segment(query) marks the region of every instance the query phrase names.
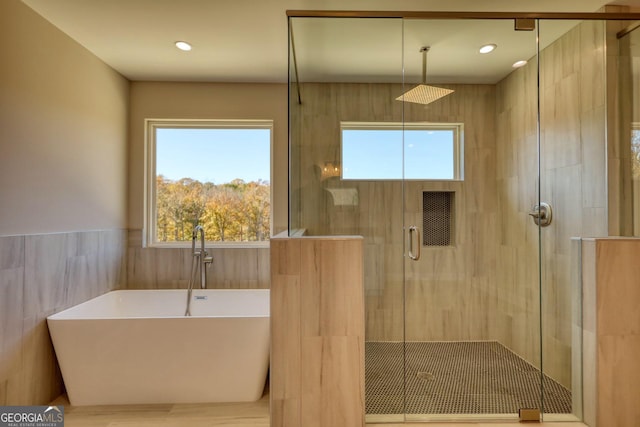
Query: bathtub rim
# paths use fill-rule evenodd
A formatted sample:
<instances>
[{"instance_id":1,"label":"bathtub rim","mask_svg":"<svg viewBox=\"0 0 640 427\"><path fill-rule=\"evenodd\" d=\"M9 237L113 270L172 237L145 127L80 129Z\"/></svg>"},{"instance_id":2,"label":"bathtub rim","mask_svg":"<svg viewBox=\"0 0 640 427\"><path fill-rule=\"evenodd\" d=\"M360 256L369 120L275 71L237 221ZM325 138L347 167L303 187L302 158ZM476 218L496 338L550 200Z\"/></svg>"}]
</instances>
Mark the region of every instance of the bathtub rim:
<instances>
[{"instance_id":1,"label":"bathtub rim","mask_svg":"<svg viewBox=\"0 0 640 427\"><path fill-rule=\"evenodd\" d=\"M224 318L270 318L270 305L268 302L267 307L269 313L265 314L249 314L227 315L214 314L210 315L196 315L192 316L176 315L140 316L115 316L111 315L103 316L99 316L84 314L80 316L69 316L69 313L77 309L82 306L86 306L91 303L95 304L97 299L113 297L117 293L145 293L149 292L160 293L181 293L186 297L187 289L117 289L108 292L67 308L51 315L47 316L47 322L91 320L143 320L166 319L201 319ZM267 301L270 297L270 289L193 289L193 296L204 293L239 292L253 292L261 294L267 294Z\"/></svg>"}]
</instances>

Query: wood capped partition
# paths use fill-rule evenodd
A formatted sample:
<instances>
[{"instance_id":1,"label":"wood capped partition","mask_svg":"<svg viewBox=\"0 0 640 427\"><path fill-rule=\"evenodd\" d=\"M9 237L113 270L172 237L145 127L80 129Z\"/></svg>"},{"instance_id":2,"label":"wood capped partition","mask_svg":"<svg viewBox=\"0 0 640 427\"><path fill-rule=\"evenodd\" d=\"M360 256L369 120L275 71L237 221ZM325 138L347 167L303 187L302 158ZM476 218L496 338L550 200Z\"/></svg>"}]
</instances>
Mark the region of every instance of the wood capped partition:
<instances>
[{"instance_id":1,"label":"wood capped partition","mask_svg":"<svg viewBox=\"0 0 640 427\"><path fill-rule=\"evenodd\" d=\"M592 238L582 240L582 284L583 330L584 422L591 427L622 427L638 425L640 417L640 367L637 362L640 348L640 238Z\"/></svg>"},{"instance_id":2,"label":"wood capped partition","mask_svg":"<svg viewBox=\"0 0 640 427\"><path fill-rule=\"evenodd\" d=\"M271 364L270 371L271 427L301 427L364 426L364 335L363 238L354 236L336 237L288 237L280 235L271 239Z\"/></svg>"}]
</instances>

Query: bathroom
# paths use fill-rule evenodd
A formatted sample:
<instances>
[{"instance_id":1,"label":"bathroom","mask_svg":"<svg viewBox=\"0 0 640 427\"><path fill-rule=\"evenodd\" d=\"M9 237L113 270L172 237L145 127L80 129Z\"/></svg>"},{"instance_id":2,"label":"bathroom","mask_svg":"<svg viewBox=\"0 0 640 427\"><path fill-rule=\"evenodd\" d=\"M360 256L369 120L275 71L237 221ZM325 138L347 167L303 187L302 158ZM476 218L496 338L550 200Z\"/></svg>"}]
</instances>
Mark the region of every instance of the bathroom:
<instances>
[{"instance_id":1,"label":"bathroom","mask_svg":"<svg viewBox=\"0 0 640 427\"><path fill-rule=\"evenodd\" d=\"M16 42L4 47L11 66L2 68L2 187L0 276L2 280L2 342L0 364L0 404L50 403L62 391L62 382L44 320L51 314L117 288L186 288L189 272L188 262L181 262L187 249L143 247L145 154L144 131L144 118L204 118L273 120L272 197L273 235L289 229L288 180L287 83L222 83L127 80L22 3L13 0L2 3L2 31L5 38ZM491 128L490 119L479 121L494 138L475 136L480 164L467 160L466 182L504 178L503 186L477 184L491 190L485 199L468 190L464 198L466 208L479 215L468 214L468 233L496 235L499 220L490 218L514 208L521 223L505 223L513 230L512 239L492 243L482 257L459 271L477 292L493 292L489 278L496 270L500 245L519 248L521 258L538 257L519 246L537 230L528 214L536 199L534 187L519 191L524 179L536 173L534 165L524 169L514 164L519 155L503 142L506 129ZM593 193L576 194L571 180L559 175L557 187L567 192L569 206L584 203L590 209L568 222L593 225L595 231L563 229L558 261L570 256L569 236L607 236L607 227L619 227L618 235L629 235L625 225L612 224L613 214L603 226L601 213L607 208L606 172L613 170L615 156L610 156L611 165L594 165L594 173L580 178L595 183ZM209 281L217 287L268 288L270 280L270 255L267 247L214 249ZM381 333L402 333L402 310L395 312L399 294L378 303L378 309L390 317L386 319L368 315L367 329L381 327ZM346 205L331 213L330 230L315 231L310 224L299 224L315 234L343 234L353 223L343 225L337 220L353 221L348 212L354 207ZM467 90L500 108L497 96L506 87L460 89L450 97L458 97ZM537 324L536 306L527 312L508 306L523 317L515 320L514 329ZM477 321L473 309L464 312L469 318L452 318L453 323L468 324L470 318L479 329L487 327L491 319ZM467 134L471 124L448 113L445 117L415 117L415 121L465 122ZM411 84L419 82L420 52L407 49L404 56L414 55ZM544 346L551 354L563 353L564 360L571 351L563 341L549 340L556 347ZM585 119L583 132L605 132L603 122ZM539 350L516 331L501 331L526 348ZM505 206L498 201L511 192L522 198L516 206ZM364 290L368 299L379 298L380 282ZM400 122L401 102L394 102L389 120ZM317 99L312 88L302 88L303 102ZM560 104L556 108L570 116L576 106ZM367 253L381 260L380 246L370 246ZM528 97L508 99L516 111ZM553 201L557 218L562 218L562 201ZM560 148L549 157L553 160L576 153L563 153ZM520 124L535 136L535 121ZM465 148L473 147L474 135L465 134ZM519 271L524 276L536 275L537 264L531 263L532 271ZM402 257L387 269L404 269ZM445 259L440 266L456 266L457 259ZM333 151L320 164L339 160ZM372 121L378 117L352 117L350 121ZM548 305L548 309L567 314L565 307ZM442 100L447 109L455 110L454 101ZM360 206L366 202L364 189L359 189ZM286 32L284 10L278 15ZM569 104L570 95L555 98ZM481 240L473 234L469 241L479 244ZM422 260L429 260L429 250L424 250ZM444 293L438 296L444 301L453 297ZM511 315L495 306L496 314ZM482 174L493 169L494 179ZM334 177L320 182L332 185ZM495 147L491 154L485 149L488 145ZM497 274L508 274L508 269L500 269ZM456 216L464 213L457 204ZM419 315L417 307L406 307ZM286 56L286 39L281 49ZM438 65L432 60L429 71ZM379 207L394 204L392 199ZM466 237L458 232L456 240ZM395 83L402 84L402 74ZM566 328L559 332L566 338Z\"/></svg>"}]
</instances>

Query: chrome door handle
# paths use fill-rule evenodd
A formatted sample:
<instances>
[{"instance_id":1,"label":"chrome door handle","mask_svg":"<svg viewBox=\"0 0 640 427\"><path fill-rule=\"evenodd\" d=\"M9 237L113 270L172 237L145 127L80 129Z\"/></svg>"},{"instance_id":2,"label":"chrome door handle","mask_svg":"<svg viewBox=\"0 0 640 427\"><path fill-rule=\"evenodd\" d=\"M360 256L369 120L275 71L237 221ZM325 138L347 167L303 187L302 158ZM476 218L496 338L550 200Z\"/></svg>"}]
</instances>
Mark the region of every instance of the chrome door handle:
<instances>
[{"instance_id":1,"label":"chrome door handle","mask_svg":"<svg viewBox=\"0 0 640 427\"><path fill-rule=\"evenodd\" d=\"M415 226L409 226L409 256L412 260L416 261L420 259L421 252L421 248L420 235L418 228ZM413 252L413 244L414 242L413 235L416 234L418 244L416 253Z\"/></svg>"}]
</instances>

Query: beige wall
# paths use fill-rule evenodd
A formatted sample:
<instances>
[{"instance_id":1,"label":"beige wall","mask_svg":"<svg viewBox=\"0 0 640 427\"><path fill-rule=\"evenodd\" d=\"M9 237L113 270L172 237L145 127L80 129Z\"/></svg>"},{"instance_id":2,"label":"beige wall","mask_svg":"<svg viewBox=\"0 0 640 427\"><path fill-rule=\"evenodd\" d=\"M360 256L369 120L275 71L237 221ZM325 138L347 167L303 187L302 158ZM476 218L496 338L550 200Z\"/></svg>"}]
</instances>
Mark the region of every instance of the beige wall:
<instances>
[{"instance_id":1,"label":"beige wall","mask_svg":"<svg viewBox=\"0 0 640 427\"><path fill-rule=\"evenodd\" d=\"M400 341L405 337L410 341L447 340L486 340L495 337L488 329L495 311L497 227L495 131L495 87L490 85L453 85L454 93L428 106L406 104L403 112L402 104L394 99L403 91L402 85L382 84L303 84L303 105L294 107L299 126L295 162L299 163L300 170L294 191L299 199L301 225L312 235L336 235L347 234L364 236L366 319L367 341ZM439 181L410 181L404 187L401 181L343 181L336 177L323 179L320 171L324 162L340 159L340 121L401 122L403 118L409 122L464 123L465 177L463 182ZM422 191L451 191L455 193L454 245L447 247L423 247L421 260L404 262L403 220L422 228ZM353 205L336 204L327 189L349 189L358 193L358 202Z\"/></svg>"},{"instance_id":2,"label":"beige wall","mask_svg":"<svg viewBox=\"0 0 640 427\"><path fill-rule=\"evenodd\" d=\"M18 0L3 0L0 4L0 37L6 42L2 44L0 75L0 229L0 235L13 235L67 231L126 228L127 131L128 81Z\"/></svg>"},{"instance_id":3,"label":"beige wall","mask_svg":"<svg viewBox=\"0 0 640 427\"><path fill-rule=\"evenodd\" d=\"M74 232L39 235L0 237L0 405L45 405L63 392L63 384L46 323L47 316L122 286L125 280L126 230L109 230Z\"/></svg>"},{"instance_id":4,"label":"beige wall","mask_svg":"<svg viewBox=\"0 0 640 427\"><path fill-rule=\"evenodd\" d=\"M191 265L193 258L191 248L143 248L132 242L128 249L127 266L127 285L129 289L187 289L191 274ZM270 252L269 248L207 248L208 253L212 256L213 262L207 266L207 288L216 289L268 289L270 281L269 273L269 266Z\"/></svg>"},{"instance_id":5,"label":"beige wall","mask_svg":"<svg viewBox=\"0 0 640 427\"><path fill-rule=\"evenodd\" d=\"M287 84L248 84L133 82L131 90L129 164L129 223L130 227L127 278L128 288L187 288L192 257L188 255L189 250L165 248L143 248L144 195L145 185L145 157L144 122L146 118L163 119L273 119L272 178L273 204L272 209L274 234L287 229L287 164L288 160L287 123ZM207 286L211 288L269 288L269 248L258 248L219 248L208 251L213 255L213 263L209 268Z\"/></svg>"},{"instance_id":6,"label":"beige wall","mask_svg":"<svg viewBox=\"0 0 640 427\"><path fill-rule=\"evenodd\" d=\"M268 84L178 83L152 82L132 82L131 89L129 164L129 228L138 230L143 228L144 206L145 161L144 156L144 120L148 118L163 119L268 119L274 121L273 150L273 213L274 235L287 227L287 84Z\"/></svg>"},{"instance_id":7,"label":"beige wall","mask_svg":"<svg viewBox=\"0 0 640 427\"><path fill-rule=\"evenodd\" d=\"M536 109L537 91L536 64L531 62L526 67L518 69L497 85L497 172L498 202L500 213L497 283L497 302L494 327L499 341L536 366L540 367L540 327L538 233L538 228L528 214L537 201L537 166L538 154L536 132Z\"/></svg>"},{"instance_id":8,"label":"beige wall","mask_svg":"<svg viewBox=\"0 0 640 427\"><path fill-rule=\"evenodd\" d=\"M0 405L42 405L50 402L64 390L46 324L47 316L118 287L125 282L127 139L129 82L86 50L50 24L18 0L1 0L0 5L0 35L2 41L0 76Z\"/></svg>"}]
</instances>

